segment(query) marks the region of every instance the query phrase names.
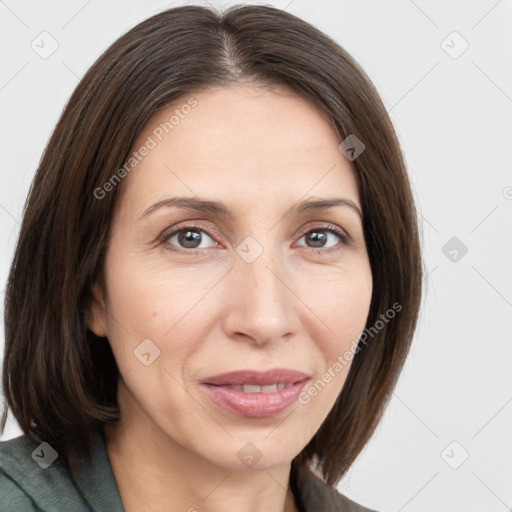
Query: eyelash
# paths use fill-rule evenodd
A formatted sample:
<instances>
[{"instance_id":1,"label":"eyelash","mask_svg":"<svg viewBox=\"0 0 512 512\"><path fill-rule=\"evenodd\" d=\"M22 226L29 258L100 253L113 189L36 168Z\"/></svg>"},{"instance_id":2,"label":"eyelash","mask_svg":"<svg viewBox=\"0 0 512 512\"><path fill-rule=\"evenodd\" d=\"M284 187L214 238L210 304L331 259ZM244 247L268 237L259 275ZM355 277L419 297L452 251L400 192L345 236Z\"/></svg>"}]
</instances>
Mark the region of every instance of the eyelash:
<instances>
[{"instance_id":1,"label":"eyelash","mask_svg":"<svg viewBox=\"0 0 512 512\"><path fill-rule=\"evenodd\" d=\"M340 243L330 248L314 248L301 245L312 252L333 253L340 250L349 243L349 237L342 230L331 225L318 225L301 232L299 239L305 235L315 231L325 231L335 235L340 239ZM192 231L204 231L210 238L214 239L218 236L216 232L202 223L199 222L192 225L186 225L173 230L172 232L164 232L158 237L159 244L164 244L175 235L183 231L189 230ZM196 254L210 250L208 249L188 249L170 248L166 247L167 250L192 254Z\"/></svg>"}]
</instances>

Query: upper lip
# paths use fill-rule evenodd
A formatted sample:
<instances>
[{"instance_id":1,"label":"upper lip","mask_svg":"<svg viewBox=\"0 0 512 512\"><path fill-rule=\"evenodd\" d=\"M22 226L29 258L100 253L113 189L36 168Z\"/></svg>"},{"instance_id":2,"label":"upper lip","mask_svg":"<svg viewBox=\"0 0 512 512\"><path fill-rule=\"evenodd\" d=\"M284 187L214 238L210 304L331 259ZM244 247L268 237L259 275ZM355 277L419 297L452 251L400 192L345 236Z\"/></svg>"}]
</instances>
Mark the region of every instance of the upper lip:
<instances>
[{"instance_id":1,"label":"upper lip","mask_svg":"<svg viewBox=\"0 0 512 512\"><path fill-rule=\"evenodd\" d=\"M206 378L201 383L216 385L239 385L248 384L264 386L281 383L292 384L308 379L308 375L302 372L283 368L277 368L265 371L244 370L234 371Z\"/></svg>"}]
</instances>

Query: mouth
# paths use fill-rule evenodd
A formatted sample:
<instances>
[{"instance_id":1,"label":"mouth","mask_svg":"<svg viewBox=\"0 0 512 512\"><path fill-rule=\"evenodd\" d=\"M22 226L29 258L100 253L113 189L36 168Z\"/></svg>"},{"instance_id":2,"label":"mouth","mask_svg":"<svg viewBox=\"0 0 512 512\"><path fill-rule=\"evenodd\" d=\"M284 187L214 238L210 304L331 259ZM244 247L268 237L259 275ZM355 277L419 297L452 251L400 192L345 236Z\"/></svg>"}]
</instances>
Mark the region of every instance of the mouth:
<instances>
[{"instance_id":1,"label":"mouth","mask_svg":"<svg viewBox=\"0 0 512 512\"><path fill-rule=\"evenodd\" d=\"M201 387L210 398L219 406L231 413L240 416L251 418L266 418L274 416L291 406L297 399L300 393L310 378L306 373L279 368L263 372L244 370L231 372L207 378L201 382Z\"/></svg>"}]
</instances>

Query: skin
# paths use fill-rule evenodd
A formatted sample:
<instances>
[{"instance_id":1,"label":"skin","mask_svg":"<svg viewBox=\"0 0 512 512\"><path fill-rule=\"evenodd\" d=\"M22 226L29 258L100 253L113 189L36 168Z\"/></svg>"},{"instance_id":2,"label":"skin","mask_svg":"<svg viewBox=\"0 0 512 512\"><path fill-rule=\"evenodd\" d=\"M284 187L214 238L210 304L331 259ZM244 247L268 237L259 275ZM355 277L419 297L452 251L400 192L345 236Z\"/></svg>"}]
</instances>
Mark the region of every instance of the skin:
<instances>
[{"instance_id":1,"label":"skin","mask_svg":"<svg viewBox=\"0 0 512 512\"><path fill-rule=\"evenodd\" d=\"M302 199L343 197L360 206L354 169L337 147L341 141L331 123L311 104L287 92L245 84L227 88L211 88L194 95L199 104L121 181L104 269L104 294L96 284L89 328L98 335L108 337L120 371L118 395L122 419L117 425L105 428L107 450L125 511L289 512L296 510L288 482L291 462L319 429L343 387L350 361L306 404L297 403L275 417L263 419L240 418L220 408L199 389L199 382L206 377L238 369L263 370L280 367L304 371L317 381L348 348L365 326L372 292L372 278L360 216L347 205L295 215L284 214ZM233 211L233 219L165 206L138 220L149 205L172 196L199 197L222 202ZM153 242L161 234L192 225L201 220L207 232L199 231L201 239L187 244L175 234L166 241ZM187 99L157 113L140 133L133 149L139 148L158 124L166 121ZM151 339L161 354L147 367L133 353L144 339ZM236 249L250 235L264 251L251 264L238 255ZM250 469L239 460L236 453L250 441L261 452L261 459ZM334 234L321 230L325 227L339 227L350 237L347 245ZM303 233L316 228L315 233L328 237L321 243Z\"/></svg>"}]
</instances>

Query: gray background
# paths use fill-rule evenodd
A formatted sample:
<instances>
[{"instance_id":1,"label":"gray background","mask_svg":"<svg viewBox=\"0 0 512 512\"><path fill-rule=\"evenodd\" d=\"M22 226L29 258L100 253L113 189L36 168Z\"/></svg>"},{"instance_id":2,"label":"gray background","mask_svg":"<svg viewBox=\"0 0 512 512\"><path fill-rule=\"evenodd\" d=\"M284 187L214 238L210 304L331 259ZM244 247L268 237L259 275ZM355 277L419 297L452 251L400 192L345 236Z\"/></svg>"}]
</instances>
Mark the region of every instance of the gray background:
<instances>
[{"instance_id":1,"label":"gray background","mask_svg":"<svg viewBox=\"0 0 512 512\"><path fill-rule=\"evenodd\" d=\"M512 139L512 0L466 1L336 1L277 0L265 2L304 18L334 38L358 60L378 88L398 132L405 153L421 217L424 257L428 273L422 313L410 356L389 407L377 431L339 486L340 491L362 504L383 512L504 511L512 509L512 388L510 379L512 310L511 244L512 176L510 170ZM2 121L0 215L0 290L4 287L16 240L23 205L40 156L63 107L81 77L105 48L138 22L163 9L188 2L138 1L26 1L0 0L1 73L0 78L0 114ZM11 418L2 441L22 433ZM43 59L33 48L51 50L52 38L59 44L55 52Z\"/></svg>"}]
</instances>

